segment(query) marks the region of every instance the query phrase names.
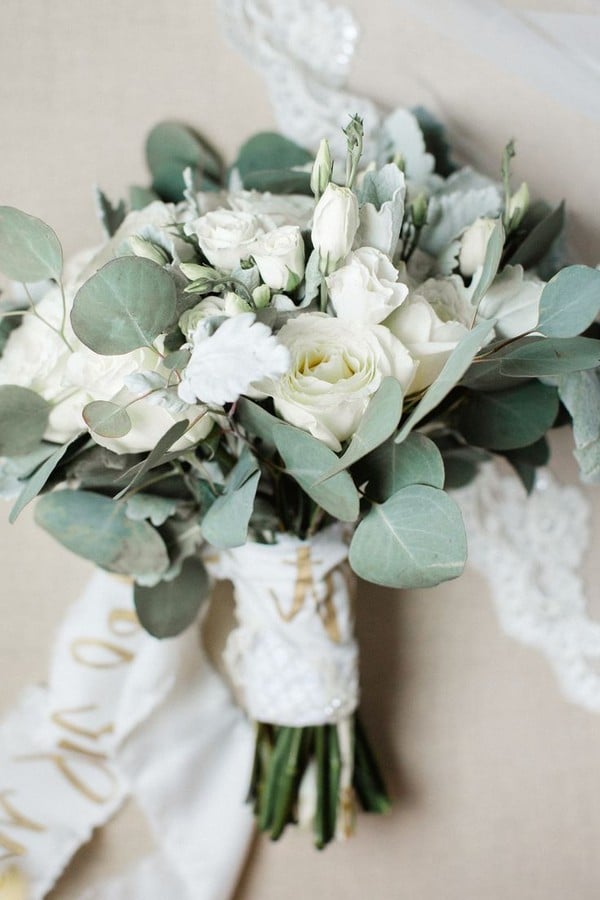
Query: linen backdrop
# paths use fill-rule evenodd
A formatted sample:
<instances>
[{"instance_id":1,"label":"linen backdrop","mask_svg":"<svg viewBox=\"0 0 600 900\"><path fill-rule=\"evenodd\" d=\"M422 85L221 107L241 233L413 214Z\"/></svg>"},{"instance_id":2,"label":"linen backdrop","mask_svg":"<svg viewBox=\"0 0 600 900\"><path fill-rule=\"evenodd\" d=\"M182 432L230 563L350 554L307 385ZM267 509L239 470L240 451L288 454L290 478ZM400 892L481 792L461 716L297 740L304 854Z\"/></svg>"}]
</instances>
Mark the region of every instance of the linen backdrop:
<instances>
[{"instance_id":1,"label":"linen backdrop","mask_svg":"<svg viewBox=\"0 0 600 900\"><path fill-rule=\"evenodd\" d=\"M550 668L541 656L501 633L485 580L469 569L462 579L431 591L398 593L361 585L358 606L365 719L380 753L395 804L389 818L359 817L357 839L317 854L306 834L290 832L278 845L257 839L236 896L238 900L296 900L306 896L414 900L563 900L568 896L591 900L600 894L600 858L596 849L600 823L600 718L563 700ZM163 118L185 119L207 133L229 156L248 134L276 126L261 77L221 36L214 0L148 0L144 4L115 0L2 0L0 7L0 203L15 205L47 220L58 232L68 253L99 241L90 187L95 182L116 198L128 184L144 181L143 138L152 124ZM351 88L387 105L422 103L445 120L460 155L492 175L508 137L517 139L516 178L528 180L533 194L570 202L570 242L576 257L592 265L600 261L600 120L528 79L520 45L505 69L494 49L494 20L486 28L478 6L478 40L458 26L446 31L432 16L439 3L424 4L420 19L396 0L346 0L362 32L351 75ZM0 715L6 711L26 684L45 679L52 632L89 577L91 566L69 554L34 526L30 510L12 527L0 520L2 587L0 630ZM131 804L77 856L51 897L72 900L87 886L124 868L153 844L141 813ZM593 0L523 0L507 4L515 13L598 13ZM585 570L591 604L599 601L600 490L592 489L595 544ZM553 469L563 481L577 479L567 434L555 438Z\"/></svg>"}]
</instances>

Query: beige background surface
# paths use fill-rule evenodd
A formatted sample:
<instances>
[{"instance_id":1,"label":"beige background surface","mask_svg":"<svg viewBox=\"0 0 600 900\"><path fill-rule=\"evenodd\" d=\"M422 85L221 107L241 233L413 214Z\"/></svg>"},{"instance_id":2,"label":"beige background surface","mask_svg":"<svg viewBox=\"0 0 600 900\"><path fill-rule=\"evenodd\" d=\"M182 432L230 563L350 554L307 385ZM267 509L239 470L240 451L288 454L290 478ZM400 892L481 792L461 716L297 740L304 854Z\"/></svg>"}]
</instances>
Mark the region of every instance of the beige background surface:
<instances>
[{"instance_id":1,"label":"beige background surface","mask_svg":"<svg viewBox=\"0 0 600 900\"><path fill-rule=\"evenodd\" d=\"M500 633L486 584L470 571L461 580L432 591L398 594L363 585L359 599L365 717L389 776L395 811L386 820L361 816L357 841L316 854L303 834L288 834L279 846L257 841L236 900L295 900L306 896L414 900L563 900L567 897L594 900L600 895L600 858L596 849L600 823L600 719L565 703L544 660ZM89 186L96 181L115 198L128 183L144 180L142 145L147 128L162 117L184 118L202 129L229 154L246 135L274 124L260 77L219 37L213 0L149 0L144 4L115 0L2 0L0 7L0 202L19 206L50 221L70 252L99 240ZM493 174L502 146L510 135L518 139L517 177L527 178L534 192L554 201L567 196L571 211L570 238L577 257L593 264L600 259L600 126L566 109L462 47L402 15L394 0L351 0L364 34L353 66L352 87L388 104L421 102L442 116L461 155ZM36 530L29 512L13 527L0 523L2 582L0 645L0 713L8 708L24 685L44 679L52 631L87 579L90 569ZM118 871L152 842L140 813L130 806L82 851L52 897L70 900L99 875ZM590 594L597 603L600 491L593 492L596 540L587 571ZM559 435L555 470L566 480L575 478L567 434ZM593 9L596 4L540 1L510 5L564 10Z\"/></svg>"}]
</instances>

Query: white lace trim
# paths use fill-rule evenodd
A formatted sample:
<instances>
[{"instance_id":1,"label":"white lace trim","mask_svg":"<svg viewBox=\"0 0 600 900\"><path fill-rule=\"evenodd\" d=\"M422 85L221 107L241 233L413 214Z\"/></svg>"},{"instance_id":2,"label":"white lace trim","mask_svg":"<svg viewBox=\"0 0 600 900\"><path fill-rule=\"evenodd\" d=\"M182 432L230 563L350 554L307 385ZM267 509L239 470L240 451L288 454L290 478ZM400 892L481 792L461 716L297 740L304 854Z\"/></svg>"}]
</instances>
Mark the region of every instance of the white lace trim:
<instances>
[{"instance_id":1,"label":"white lace trim","mask_svg":"<svg viewBox=\"0 0 600 900\"><path fill-rule=\"evenodd\" d=\"M503 474L497 465L489 464L472 484L455 494L462 508L468 535L469 561L488 578L500 624L510 636L541 651L554 669L563 693L569 700L595 712L600 712L600 624L589 617L582 571L583 562L590 545L590 506L582 490L578 486L561 484L547 469L539 474L534 492L528 498L516 476Z\"/></svg>"}]
</instances>

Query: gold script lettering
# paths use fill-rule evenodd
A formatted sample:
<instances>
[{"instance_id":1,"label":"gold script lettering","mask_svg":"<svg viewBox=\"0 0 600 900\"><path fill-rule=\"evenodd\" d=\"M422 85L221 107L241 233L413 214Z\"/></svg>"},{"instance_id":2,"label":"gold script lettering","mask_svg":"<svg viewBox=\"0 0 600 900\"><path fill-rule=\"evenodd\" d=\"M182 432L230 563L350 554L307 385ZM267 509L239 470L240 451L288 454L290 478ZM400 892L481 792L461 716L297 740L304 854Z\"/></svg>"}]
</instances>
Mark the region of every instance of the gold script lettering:
<instances>
[{"instance_id":1,"label":"gold script lettering","mask_svg":"<svg viewBox=\"0 0 600 900\"><path fill-rule=\"evenodd\" d=\"M108 619L109 628L114 635L118 637L128 637L133 635L139 630L140 626L137 616L133 610L121 609L113 609L110 613Z\"/></svg>"},{"instance_id":2,"label":"gold script lettering","mask_svg":"<svg viewBox=\"0 0 600 900\"><path fill-rule=\"evenodd\" d=\"M42 832L46 830L44 826L27 817L16 809L16 808L7 798L9 792L4 792L0 794L0 806L8 818L2 818L0 821L3 825L10 825L36 832ZM4 834L0 831L0 847L4 848L5 852L0 855L0 861L6 860L12 857L24 855L27 851L24 845Z\"/></svg>"},{"instance_id":3,"label":"gold script lettering","mask_svg":"<svg viewBox=\"0 0 600 900\"><path fill-rule=\"evenodd\" d=\"M112 724L108 724L95 730L86 728L69 720L65 717L90 712L98 708L94 705L54 711L51 717L52 721L60 727L75 734L94 740L99 740L102 736L112 733L114 729Z\"/></svg>"},{"instance_id":4,"label":"gold script lettering","mask_svg":"<svg viewBox=\"0 0 600 900\"><path fill-rule=\"evenodd\" d=\"M110 801L114 796L117 789L117 778L106 763L106 758L103 754L90 751L69 741L64 740L59 743L59 748L68 752L77 754L80 758L74 762L61 753L51 753L20 757L23 761L46 760L53 763L74 789L95 804L102 805ZM99 793L88 784L86 784L81 776L75 769L75 765L83 764L90 766L104 775L111 785L111 791L105 795Z\"/></svg>"},{"instance_id":5,"label":"gold script lettering","mask_svg":"<svg viewBox=\"0 0 600 900\"><path fill-rule=\"evenodd\" d=\"M111 642L93 638L81 638L71 642L71 653L75 661L87 667L101 669L114 668L131 662L135 656L132 652ZM90 647L101 651L106 655L104 659L100 657L96 658L89 653Z\"/></svg>"}]
</instances>

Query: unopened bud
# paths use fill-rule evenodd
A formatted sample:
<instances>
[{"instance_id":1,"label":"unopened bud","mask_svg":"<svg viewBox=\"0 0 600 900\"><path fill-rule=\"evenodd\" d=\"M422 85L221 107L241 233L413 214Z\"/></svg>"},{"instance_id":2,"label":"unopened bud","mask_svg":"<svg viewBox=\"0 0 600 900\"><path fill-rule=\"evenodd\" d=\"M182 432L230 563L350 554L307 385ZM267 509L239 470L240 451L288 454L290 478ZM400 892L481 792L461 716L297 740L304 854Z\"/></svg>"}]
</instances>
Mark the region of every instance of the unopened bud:
<instances>
[{"instance_id":1,"label":"unopened bud","mask_svg":"<svg viewBox=\"0 0 600 900\"><path fill-rule=\"evenodd\" d=\"M320 144L311 173L310 186L317 200L318 200L325 190L331 179L333 166L329 145L327 140L323 139Z\"/></svg>"},{"instance_id":2,"label":"unopened bud","mask_svg":"<svg viewBox=\"0 0 600 900\"><path fill-rule=\"evenodd\" d=\"M428 203L428 199L426 195L422 193L417 196L412 202L410 206L412 223L415 227L419 229L423 228L427 221Z\"/></svg>"},{"instance_id":3,"label":"unopened bud","mask_svg":"<svg viewBox=\"0 0 600 900\"><path fill-rule=\"evenodd\" d=\"M252 297L256 308L260 309L269 305L271 297L271 293L270 288L265 283L252 290Z\"/></svg>"},{"instance_id":4,"label":"unopened bud","mask_svg":"<svg viewBox=\"0 0 600 900\"><path fill-rule=\"evenodd\" d=\"M511 231L517 228L520 224L528 208L530 200L527 182L523 182L518 189L510 198L507 211L507 220Z\"/></svg>"},{"instance_id":5,"label":"unopened bud","mask_svg":"<svg viewBox=\"0 0 600 900\"><path fill-rule=\"evenodd\" d=\"M129 246L133 254L138 257L148 259L162 266L169 262L169 258L165 250L152 242L135 235L128 239Z\"/></svg>"}]
</instances>

